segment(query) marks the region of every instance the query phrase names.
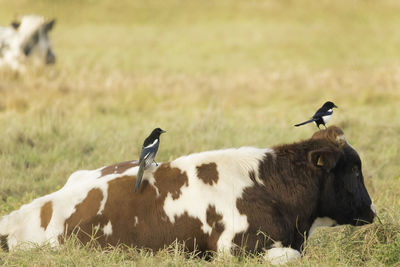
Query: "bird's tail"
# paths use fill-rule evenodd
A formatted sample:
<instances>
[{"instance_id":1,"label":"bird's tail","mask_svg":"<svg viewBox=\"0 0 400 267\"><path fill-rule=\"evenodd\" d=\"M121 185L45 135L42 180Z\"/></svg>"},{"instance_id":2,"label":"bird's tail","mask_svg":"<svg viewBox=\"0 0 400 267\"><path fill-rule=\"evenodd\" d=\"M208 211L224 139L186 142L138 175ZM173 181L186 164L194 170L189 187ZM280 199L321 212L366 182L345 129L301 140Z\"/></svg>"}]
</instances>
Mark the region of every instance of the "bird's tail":
<instances>
[{"instance_id":1,"label":"bird's tail","mask_svg":"<svg viewBox=\"0 0 400 267\"><path fill-rule=\"evenodd\" d=\"M142 160L142 161L139 166L139 170L138 170L136 182L134 190L134 192L138 192L137 191L139 187L144 173L145 165L145 160Z\"/></svg>"},{"instance_id":2,"label":"bird's tail","mask_svg":"<svg viewBox=\"0 0 400 267\"><path fill-rule=\"evenodd\" d=\"M309 120L295 125L293 125L297 127L305 124L310 123L314 121L314 119L311 119Z\"/></svg>"}]
</instances>

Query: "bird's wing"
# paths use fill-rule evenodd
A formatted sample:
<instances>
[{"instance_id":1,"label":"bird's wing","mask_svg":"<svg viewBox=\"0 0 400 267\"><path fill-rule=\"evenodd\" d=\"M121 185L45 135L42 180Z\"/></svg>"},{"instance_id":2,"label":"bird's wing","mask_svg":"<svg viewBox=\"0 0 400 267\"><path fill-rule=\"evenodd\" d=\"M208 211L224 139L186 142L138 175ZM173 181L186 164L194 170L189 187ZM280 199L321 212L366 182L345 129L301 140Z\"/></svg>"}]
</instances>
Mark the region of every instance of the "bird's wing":
<instances>
[{"instance_id":1,"label":"bird's wing","mask_svg":"<svg viewBox=\"0 0 400 267\"><path fill-rule=\"evenodd\" d=\"M137 191L139 187L144 173L145 166L145 162L143 159L140 163L139 168L137 175L136 182L134 190L134 192L138 192Z\"/></svg>"},{"instance_id":2,"label":"bird's wing","mask_svg":"<svg viewBox=\"0 0 400 267\"><path fill-rule=\"evenodd\" d=\"M297 127L305 124L310 123L316 120L313 118L311 119L306 121L295 125Z\"/></svg>"},{"instance_id":3,"label":"bird's wing","mask_svg":"<svg viewBox=\"0 0 400 267\"><path fill-rule=\"evenodd\" d=\"M154 147L146 147L148 148L143 148L140 156L140 161L147 159L148 157L154 155L154 157L157 151Z\"/></svg>"},{"instance_id":4,"label":"bird's wing","mask_svg":"<svg viewBox=\"0 0 400 267\"><path fill-rule=\"evenodd\" d=\"M146 142L147 140L144 142L143 147L143 148L147 148L156 146L158 144L159 140L157 139L155 139L152 143L146 144L149 142Z\"/></svg>"},{"instance_id":5,"label":"bird's wing","mask_svg":"<svg viewBox=\"0 0 400 267\"><path fill-rule=\"evenodd\" d=\"M317 119L322 117L325 116L331 115L333 113L332 110L328 110L321 108L313 115L313 119Z\"/></svg>"}]
</instances>

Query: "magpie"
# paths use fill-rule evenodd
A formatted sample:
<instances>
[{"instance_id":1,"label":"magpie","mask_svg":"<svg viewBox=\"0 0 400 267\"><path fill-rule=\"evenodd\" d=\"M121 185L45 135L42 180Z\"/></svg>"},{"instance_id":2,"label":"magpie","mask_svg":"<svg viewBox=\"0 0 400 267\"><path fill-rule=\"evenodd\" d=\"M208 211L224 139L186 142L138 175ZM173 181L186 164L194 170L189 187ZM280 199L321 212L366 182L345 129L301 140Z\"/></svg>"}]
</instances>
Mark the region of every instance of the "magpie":
<instances>
[{"instance_id":1,"label":"magpie","mask_svg":"<svg viewBox=\"0 0 400 267\"><path fill-rule=\"evenodd\" d=\"M157 153L159 145L160 140L160 136L161 134L167 132L159 128L155 128L152 132L145 140L143 144L140 156L139 163L139 168L137 176L136 184L134 190L136 193L140 185L143 175L144 171L149 168L152 164L154 162L158 166L154 159Z\"/></svg>"},{"instance_id":2,"label":"magpie","mask_svg":"<svg viewBox=\"0 0 400 267\"><path fill-rule=\"evenodd\" d=\"M314 122L317 126L319 129L321 124L326 128L325 124L329 121L333 113L332 109L334 108L338 108L333 102L329 101L327 101L322 107L317 110L317 111L310 120L294 125L297 127L308 123Z\"/></svg>"}]
</instances>

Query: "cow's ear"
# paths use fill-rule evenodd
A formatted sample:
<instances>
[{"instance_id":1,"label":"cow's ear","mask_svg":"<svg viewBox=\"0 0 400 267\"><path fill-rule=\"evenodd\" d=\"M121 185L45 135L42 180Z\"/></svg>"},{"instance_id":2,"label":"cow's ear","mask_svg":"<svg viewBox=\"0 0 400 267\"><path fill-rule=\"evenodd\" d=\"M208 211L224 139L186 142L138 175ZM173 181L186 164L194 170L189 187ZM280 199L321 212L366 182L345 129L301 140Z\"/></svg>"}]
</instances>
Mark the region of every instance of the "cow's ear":
<instances>
[{"instance_id":1,"label":"cow's ear","mask_svg":"<svg viewBox=\"0 0 400 267\"><path fill-rule=\"evenodd\" d=\"M44 28L46 32L51 30L52 29L54 25L56 20L54 19L50 20L50 21L46 23Z\"/></svg>"},{"instance_id":2,"label":"cow's ear","mask_svg":"<svg viewBox=\"0 0 400 267\"><path fill-rule=\"evenodd\" d=\"M332 170L336 165L339 157L339 153L340 152L331 150L322 149L320 150L314 150L310 152L308 156L311 163L314 166L318 168L322 168L328 171Z\"/></svg>"},{"instance_id":3,"label":"cow's ear","mask_svg":"<svg viewBox=\"0 0 400 267\"><path fill-rule=\"evenodd\" d=\"M20 24L20 22L15 21L14 20L11 24L12 27L16 30L19 28Z\"/></svg>"}]
</instances>

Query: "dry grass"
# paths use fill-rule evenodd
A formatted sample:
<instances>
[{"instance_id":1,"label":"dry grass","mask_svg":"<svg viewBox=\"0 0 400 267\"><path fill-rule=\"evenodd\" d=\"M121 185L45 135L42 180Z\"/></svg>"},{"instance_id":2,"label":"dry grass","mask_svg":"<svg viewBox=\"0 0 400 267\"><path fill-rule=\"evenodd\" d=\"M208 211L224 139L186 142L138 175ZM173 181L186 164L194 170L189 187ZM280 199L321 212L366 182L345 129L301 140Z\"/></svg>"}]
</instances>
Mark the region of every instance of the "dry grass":
<instances>
[{"instance_id":1,"label":"dry grass","mask_svg":"<svg viewBox=\"0 0 400 267\"><path fill-rule=\"evenodd\" d=\"M4 71L0 72L0 216L35 198L60 188L72 172L78 169L89 169L137 157L142 140L152 128L159 126L168 130L162 141L158 161L171 160L181 155L204 150L247 145L262 147L308 138L316 129L312 125L294 129L294 124L308 117L325 99L333 100L339 107L331 122L343 128L348 140L360 153L366 185L379 210L381 221L361 228L347 227L322 231L308 243L302 264L307 266L334 265L386 265L399 263L400 156L400 101L399 4L395 1L300 1L223 1L191 2L174 0L137 2L89 1L0 1L0 24L7 24L15 13L38 13L59 19L52 35L58 60L56 67L29 71L23 76ZM0 253L1 261L6 265L206 265L262 265L260 257L239 258L221 257L210 263L175 250L168 249L158 254L121 248L105 251L79 246L73 240L58 250L41 247L28 252Z\"/></svg>"}]
</instances>

